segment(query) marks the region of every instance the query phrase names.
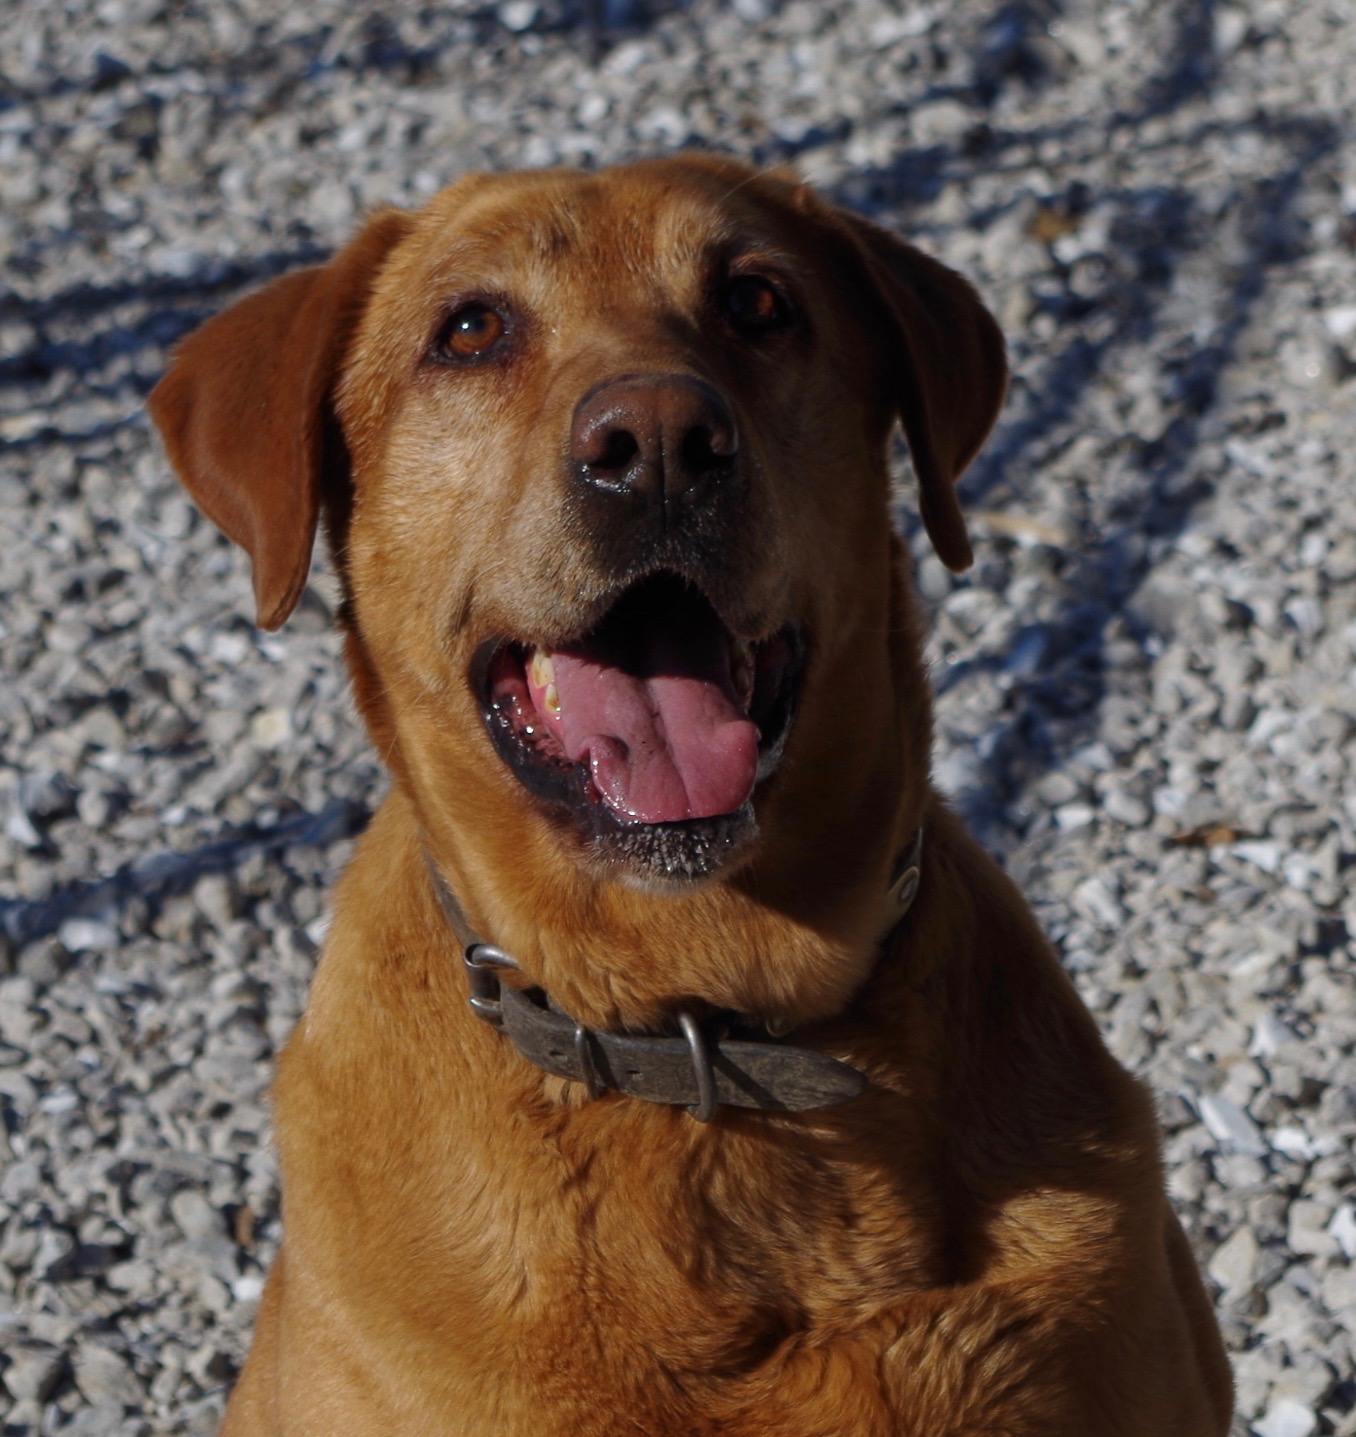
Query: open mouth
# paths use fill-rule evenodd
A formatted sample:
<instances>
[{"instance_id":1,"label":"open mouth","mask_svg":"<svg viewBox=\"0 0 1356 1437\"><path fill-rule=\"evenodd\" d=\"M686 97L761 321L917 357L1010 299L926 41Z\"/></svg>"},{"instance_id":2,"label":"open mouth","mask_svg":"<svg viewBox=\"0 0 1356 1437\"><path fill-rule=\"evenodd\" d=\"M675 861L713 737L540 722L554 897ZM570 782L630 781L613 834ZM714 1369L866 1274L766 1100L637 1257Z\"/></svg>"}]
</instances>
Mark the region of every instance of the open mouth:
<instances>
[{"instance_id":1,"label":"open mouth","mask_svg":"<svg viewBox=\"0 0 1356 1437\"><path fill-rule=\"evenodd\" d=\"M648 577L625 591L596 627L580 639L546 648L503 639L481 646L474 671L487 729L499 753L524 787L546 803L568 810L588 837L663 825L710 832L712 821L745 814L756 787L775 770L791 725L804 648L794 625L758 642L735 637L700 592L674 575Z\"/></svg>"}]
</instances>

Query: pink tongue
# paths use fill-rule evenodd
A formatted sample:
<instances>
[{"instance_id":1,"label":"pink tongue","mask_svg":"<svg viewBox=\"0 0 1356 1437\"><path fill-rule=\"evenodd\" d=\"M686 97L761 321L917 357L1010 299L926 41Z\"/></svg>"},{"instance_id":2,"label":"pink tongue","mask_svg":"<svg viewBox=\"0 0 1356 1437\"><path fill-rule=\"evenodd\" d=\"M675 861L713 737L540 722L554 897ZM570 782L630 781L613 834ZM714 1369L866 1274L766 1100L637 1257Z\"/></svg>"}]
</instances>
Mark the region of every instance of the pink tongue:
<instances>
[{"instance_id":1,"label":"pink tongue","mask_svg":"<svg viewBox=\"0 0 1356 1437\"><path fill-rule=\"evenodd\" d=\"M606 803L626 822L658 823L715 816L737 811L749 798L755 782L759 734L756 725L739 711L730 693L725 675L712 673L717 666L699 655L684 655L661 640L652 640L639 676L584 652L557 652L552 655L560 712L552 718L542 702L543 692L532 686L532 697L574 762L587 757L595 785Z\"/></svg>"}]
</instances>

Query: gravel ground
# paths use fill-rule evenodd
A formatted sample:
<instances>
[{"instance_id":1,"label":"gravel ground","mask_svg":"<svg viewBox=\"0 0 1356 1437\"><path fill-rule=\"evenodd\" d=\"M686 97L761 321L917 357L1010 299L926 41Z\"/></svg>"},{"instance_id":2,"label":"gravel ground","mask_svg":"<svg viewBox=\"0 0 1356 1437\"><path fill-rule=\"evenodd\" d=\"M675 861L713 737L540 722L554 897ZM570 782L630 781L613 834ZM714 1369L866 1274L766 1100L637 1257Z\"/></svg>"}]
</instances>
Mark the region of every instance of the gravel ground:
<instances>
[{"instance_id":1,"label":"gravel ground","mask_svg":"<svg viewBox=\"0 0 1356 1437\"><path fill-rule=\"evenodd\" d=\"M265 1090L275 1052L298 1014L325 919L325 891L383 783L345 697L324 569L282 635L253 630L245 567L172 482L140 407L172 341L251 284L331 250L373 203L413 204L466 169L613 161L702 142L796 168L841 200L899 225L977 281L1010 335L1017 378L1003 423L964 487L978 540L976 569L955 580L924 550L904 490L901 506L932 615L941 779L1029 892L1117 1054L1161 1093L1173 1195L1213 1281L1237 1371L1241 1435L1356 1434L1356 984L1356 790L1350 767L1356 719L1356 504L1347 457L1356 438L1356 161L1350 146L1356 43L1345 0L962 0L902 7L887 0L438 4L377 10L326 0L283 8L260 0L11 1L0 34L0 768L0 1417L6 1433L210 1433L243 1352L279 1221Z\"/></svg>"}]
</instances>

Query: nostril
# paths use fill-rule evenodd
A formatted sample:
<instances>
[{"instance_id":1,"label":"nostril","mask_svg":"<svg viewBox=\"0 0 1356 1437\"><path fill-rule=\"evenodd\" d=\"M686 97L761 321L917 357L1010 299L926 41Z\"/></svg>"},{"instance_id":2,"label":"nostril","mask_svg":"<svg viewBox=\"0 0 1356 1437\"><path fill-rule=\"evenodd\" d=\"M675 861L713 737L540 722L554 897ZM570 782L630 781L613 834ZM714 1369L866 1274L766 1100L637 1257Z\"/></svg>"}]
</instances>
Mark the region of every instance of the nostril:
<instances>
[{"instance_id":1,"label":"nostril","mask_svg":"<svg viewBox=\"0 0 1356 1437\"><path fill-rule=\"evenodd\" d=\"M595 469L619 471L626 469L635 459L639 452L639 445L634 435L626 429L613 429L607 433L598 457L589 461L589 468Z\"/></svg>"},{"instance_id":2,"label":"nostril","mask_svg":"<svg viewBox=\"0 0 1356 1437\"><path fill-rule=\"evenodd\" d=\"M704 473L729 466L738 450L731 431L723 430L718 434L710 427L699 425L688 430L681 445L681 457L683 465L689 472L696 474Z\"/></svg>"}]
</instances>

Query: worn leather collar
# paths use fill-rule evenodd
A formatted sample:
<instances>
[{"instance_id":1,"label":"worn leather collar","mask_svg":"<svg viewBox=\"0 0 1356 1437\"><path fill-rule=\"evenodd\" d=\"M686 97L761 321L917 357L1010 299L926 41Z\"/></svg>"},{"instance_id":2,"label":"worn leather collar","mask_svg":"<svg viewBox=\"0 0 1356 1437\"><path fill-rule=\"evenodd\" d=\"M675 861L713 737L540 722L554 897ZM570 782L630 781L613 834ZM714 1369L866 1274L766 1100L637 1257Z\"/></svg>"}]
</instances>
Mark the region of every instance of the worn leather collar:
<instances>
[{"instance_id":1,"label":"worn leather collar","mask_svg":"<svg viewBox=\"0 0 1356 1437\"><path fill-rule=\"evenodd\" d=\"M742 1037L738 1017L724 1014L700 1023L690 1012L678 1013L679 1035L613 1033L588 1028L554 1006L541 987L518 988L500 979L502 971L522 972L516 959L473 934L458 899L426 849L425 855L433 886L446 920L462 947L472 1009L481 1019L503 1031L520 1054L539 1069L582 1084L591 1099L609 1089L653 1103L685 1106L699 1121L710 1121L720 1104L769 1111L797 1112L832 1107L862 1095L868 1085L866 1077L851 1066L820 1052L751 1033ZM922 828L901 857L886 895L882 920L882 942L912 907L921 880Z\"/></svg>"}]
</instances>

